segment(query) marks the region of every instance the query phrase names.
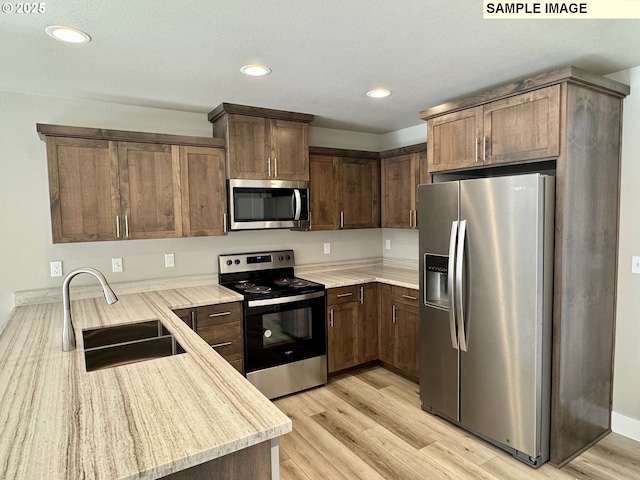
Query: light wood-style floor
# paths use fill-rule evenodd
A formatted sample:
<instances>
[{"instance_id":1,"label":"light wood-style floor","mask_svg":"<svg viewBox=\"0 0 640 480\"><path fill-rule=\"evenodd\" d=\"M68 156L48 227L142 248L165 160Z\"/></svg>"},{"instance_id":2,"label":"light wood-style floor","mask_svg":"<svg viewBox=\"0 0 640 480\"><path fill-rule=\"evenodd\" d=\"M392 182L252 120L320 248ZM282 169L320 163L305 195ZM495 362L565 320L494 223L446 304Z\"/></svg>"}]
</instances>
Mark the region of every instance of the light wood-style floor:
<instances>
[{"instance_id":1,"label":"light wood-style floor","mask_svg":"<svg viewBox=\"0 0 640 480\"><path fill-rule=\"evenodd\" d=\"M274 402L293 420L293 432L280 438L280 470L282 480L336 480L347 479L380 480L384 479L523 480L539 479L552 480L623 480L640 479L640 443L612 433L561 470L547 464L535 471L500 450L454 426L421 410L417 385L378 366L332 378L327 385L279 399Z\"/></svg>"}]
</instances>

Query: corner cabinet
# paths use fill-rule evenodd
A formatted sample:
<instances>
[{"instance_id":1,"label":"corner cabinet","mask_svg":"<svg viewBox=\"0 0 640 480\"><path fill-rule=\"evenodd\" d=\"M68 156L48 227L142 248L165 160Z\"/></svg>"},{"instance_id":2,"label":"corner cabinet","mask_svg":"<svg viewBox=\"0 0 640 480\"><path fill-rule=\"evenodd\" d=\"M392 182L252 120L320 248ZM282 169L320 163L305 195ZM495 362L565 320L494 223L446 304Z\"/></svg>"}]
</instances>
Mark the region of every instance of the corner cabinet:
<instances>
[{"instance_id":1,"label":"corner cabinet","mask_svg":"<svg viewBox=\"0 0 640 480\"><path fill-rule=\"evenodd\" d=\"M451 171L453 180L465 174L474 176L539 172L556 175L555 236L551 389L550 462L561 467L611 431L612 378L615 328L621 136L623 99L630 91L628 86L574 67L563 68L510 83L485 92L428 109L419 114L427 122L429 173L446 179Z\"/></svg>"},{"instance_id":2,"label":"corner cabinet","mask_svg":"<svg viewBox=\"0 0 640 480\"><path fill-rule=\"evenodd\" d=\"M381 228L400 228L413 229L417 228L417 188L421 181L421 173L427 171L426 158L426 144L421 144L410 147L381 152Z\"/></svg>"},{"instance_id":3,"label":"corner cabinet","mask_svg":"<svg viewBox=\"0 0 640 480\"><path fill-rule=\"evenodd\" d=\"M224 153L221 140L73 127L38 124L38 132L46 136L53 243L134 239L168 238L202 235L217 235L225 233L226 188L224 174Z\"/></svg>"},{"instance_id":4,"label":"corner cabinet","mask_svg":"<svg viewBox=\"0 0 640 480\"><path fill-rule=\"evenodd\" d=\"M366 284L334 288L327 290L328 372L332 373L378 359L377 330L377 284Z\"/></svg>"},{"instance_id":5,"label":"corner cabinet","mask_svg":"<svg viewBox=\"0 0 640 480\"><path fill-rule=\"evenodd\" d=\"M312 115L224 103L211 112L208 117L213 125L214 136L226 138L227 147L227 170L228 178L241 179L309 181L308 125L313 119Z\"/></svg>"},{"instance_id":6,"label":"corner cabinet","mask_svg":"<svg viewBox=\"0 0 640 480\"><path fill-rule=\"evenodd\" d=\"M419 306L418 302L419 292L415 290L381 283L379 287L380 305L379 340L379 358L381 362L412 379L418 382L419 370Z\"/></svg>"},{"instance_id":7,"label":"corner cabinet","mask_svg":"<svg viewBox=\"0 0 640 480\"><path fill-rule=\"evenodd\" d=\"M310 176L311 230L332 230L366 228L380 228L380 167L379 154L372 152L360 152L312 147L310 158Z\"/></svg>"}]
</instances>

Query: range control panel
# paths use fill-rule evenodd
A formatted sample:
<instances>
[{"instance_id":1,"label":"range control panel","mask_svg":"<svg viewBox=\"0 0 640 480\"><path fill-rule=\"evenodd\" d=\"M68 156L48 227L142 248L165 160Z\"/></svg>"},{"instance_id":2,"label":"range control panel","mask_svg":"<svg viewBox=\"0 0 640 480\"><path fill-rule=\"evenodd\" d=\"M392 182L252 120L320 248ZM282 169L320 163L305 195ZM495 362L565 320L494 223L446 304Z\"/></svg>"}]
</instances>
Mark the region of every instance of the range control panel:
<instances>
[{"instance_id":1,"label":"range control panel","mask_svg":"<svg viewBox=\"0 0 640 480\"><path fill-rule=\"evenodd\" d=\"M219 273L223 274L262 270L268 270L295 266L294 255L293 250L279 250L281 251L261 252L219 255Z\"/></svg>"}]
</instances>

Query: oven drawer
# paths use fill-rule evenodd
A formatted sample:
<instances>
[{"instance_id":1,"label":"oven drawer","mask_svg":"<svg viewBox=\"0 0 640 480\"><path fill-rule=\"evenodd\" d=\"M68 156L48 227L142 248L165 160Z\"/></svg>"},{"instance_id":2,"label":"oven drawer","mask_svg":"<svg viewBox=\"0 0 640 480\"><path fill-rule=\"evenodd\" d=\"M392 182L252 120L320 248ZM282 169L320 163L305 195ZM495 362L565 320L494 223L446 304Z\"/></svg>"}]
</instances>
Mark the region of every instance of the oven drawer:
<instances>
[{"instance_id":1,"label":"oven drawer","mask_svg":"<svg viewBox=\"0 0 640 480\"><path fill-rule=\"evenodd\" d=\"M200 307L196 308L197 331L198 331L202 328L225 323L236 321L240 322L242 319L242 307L241 302L234 302Z\"/></svg>"},{"instance_id":2,"label":"oven drawer","mask_svg":"<svg viewBox=\"0 0 640 480\"><path fill-rule=\"evenodd\" d=\"M340 287L328 289L326 294L327 296L327 305L335 305L357 301L359 301L360 295L360 285L353 285L351 286Z\"/></svg>"}]
</instances>

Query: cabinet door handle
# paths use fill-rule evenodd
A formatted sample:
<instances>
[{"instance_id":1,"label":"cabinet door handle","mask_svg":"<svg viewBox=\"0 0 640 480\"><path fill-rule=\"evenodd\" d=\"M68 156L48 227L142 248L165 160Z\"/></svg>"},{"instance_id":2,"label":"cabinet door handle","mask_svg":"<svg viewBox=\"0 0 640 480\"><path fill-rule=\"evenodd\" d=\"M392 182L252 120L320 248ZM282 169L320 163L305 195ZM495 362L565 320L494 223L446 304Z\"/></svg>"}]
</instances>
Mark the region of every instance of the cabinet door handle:
<instances>
[{"instance_id":1,"label":"cabinet door handle","mask_svg":"<svg viewBox=\"0 0 640 480\"><path fill-rule=\"evenodd\" d=\"M268 177L271 177L271 160L269 156L268 161Z\"/></svg>"},{"instance_id":2,"label":"cabinet door handle","mask_svg":"<svg viewBox=\"0 0 640 480\"><path fill-rule=\"evenodd\" d=\"M486 159L486 143L487 137L485 136L483 136L482 157L482 161L484 162Z\"/></svg>"},{"instance_id":3,"label":"cabinet door handle","mask_svg":"<svg viewBox=\"0 0 640 480\"><path fill-rule=\"evenodd\" d=\"M232 344L232 342L230 341L228 342L224 342L212 345L210 346L215 349L216 348L227 346Z\"/></svg>"},{"instance_id":4,"label":"cabinet door handle","mask_svg":"<svg viewBox=\"0 0 640 480\"><path fill-rule=\"evenodd\" d=\"M404 295L403 293L402 297L408 299L413 300L417 300L417 297L412 296L408 295Z\"/></svg>"},{"instance_id":5,"label":"cabinet door handle","mask_svg":"<svg viewBox=\"0 0 640 480\"><path fill-rule=\"evenodd\" d=\"M478 150L478 146L479 140L477 136L475 139L475 161L476 163L479 161Z\"/></svg>"},{"instance_id":6,"label":"cabinet door handle","mask_svg":"<svg viewBox=\"0 0 640 480\"><path fill-rule=\"evenodd\" d=\"M348 292L350 293L336 294L336 298L340 298L345 297L352 296L352 292Z\"/></svg>"},{"instance_id":7,"label":"cabinet door handle","mask_svg":"<svg viewBox=\"0 0 640 480\"><path fill-rule=\"evenodd\" d=\"M195 311L191 311L190 316L191 322L191 326L192 330L196 331L195 317Z\"/></svg>"},{"instance_id":8,"label":"cabinet door handle","mask_svg":"<svg viewBox=\"0 0 640 480\"><path fill-rule=\"evenodd\" d=\"M120 239L120 224L119 215L116 215L116 238L119 239Z\"/></svg>"},{"instance_id":9,"label":"cabinet door handle","mask_svg":"<svg viewBox=\"0 0 640 480\"><path fill-rule=\"evenodd\" d=\"M344 227L344 212L342 211L340 211L340 228L343 229Z\"/></svg>"},{"instance_id":10,"label":"cabinet door handle","mask_svg":"<svg viewBox=\"0 0 640 480\"><path fill-rule=\"evenodd\" d=\"M125 220L125 238L129 238L129 228L128 215L126 215L124 216Z\"/></svg>"},{"instance_id":11,"label":"cabinet door handle","mask_svg":"<svg viewBox=\"0 0 640 480\"><path fill-rule=\"evenodd\" d=\"M227 233L228 232L227 227L227 214L225 213L223 213L223 233Z\"/></svg>"},{"instance_id":12,"label":"cabinet door handle","mask_svg":"<svg viewBox=\"0 0 640 480\"><path fill-rule=\"evenodd\" d=\"M277 157L274 157L274 177L277 178L278 176L277 161Z\"/></svg>"},{"instance_id":13,"label":"cabinet door handle","mask_svg":"<svg viewBox=\"0 0 640 480\"><path fill-rule=\"evenodd\" d=\"M392 323L396 324L396 306L394 305L392 305Z\"/></svg>"},{"instance_id":14,"label":"cabinet door handle","mask_svg":"<svg viewBox=\"0 0 640 480\"><path fill-rule=\"evenodd\" d=\"M333 327L334 325L334 310L332 309L330 309L330 327Z\"/></svg>"},{"instance_id":15,"label":"cabinet door handle","mask_svg":"<svg viewBox=\"0 0 640 480\"><path fill-rule=\"evenodd\" d=\"M359 299L361 304L364 304L364 288L362 285L359 289Z\"/></svg>"},{"instance_id":16,"label":"cabinet door handle","mask_svg":"<svg viewBox=\"0 0 640 480\"><path fill-rule=\"evenodd\" d=\"M229 311L225 312L222 312L210 314L208 315L210 319L211 318L225 316L229 315L232 313Z\"/></svg>"}]
</instances>

